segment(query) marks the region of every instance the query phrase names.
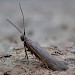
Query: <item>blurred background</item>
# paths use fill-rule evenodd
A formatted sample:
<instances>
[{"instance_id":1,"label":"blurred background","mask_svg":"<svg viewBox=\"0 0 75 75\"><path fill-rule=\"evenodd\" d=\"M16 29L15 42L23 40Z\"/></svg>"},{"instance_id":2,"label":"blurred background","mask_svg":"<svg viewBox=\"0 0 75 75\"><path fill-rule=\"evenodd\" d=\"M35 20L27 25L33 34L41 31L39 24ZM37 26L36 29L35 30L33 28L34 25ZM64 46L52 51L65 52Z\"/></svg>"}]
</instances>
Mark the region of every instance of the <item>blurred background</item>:
<instances>
[{"instance_id":1,"label":"blurred background","mask_svg":"<svg viewBox=\"0 0 75 75\"><path fill-rule=\"evenodd\" d=\"M20 35L21 35L17 30L16 28L12 26L9 22L6 21L7 18L11 20L23 33L24 26L23 28L22 22L22 20L23 22L22 17L19 6L19 1L21 4L21 5L25 18L25 22L26 36L35 42L39 43L42 46L50 47L51 46L56 46L61 47L62 50L65 46L69 46L75 43L75 0L0 0L0 49L5 49L3 48L8 49L10 47L11 49L11 46L15 46L16 43L16 46L23 46L23 45L20 39Z\"/></svg>"}]
</instances>

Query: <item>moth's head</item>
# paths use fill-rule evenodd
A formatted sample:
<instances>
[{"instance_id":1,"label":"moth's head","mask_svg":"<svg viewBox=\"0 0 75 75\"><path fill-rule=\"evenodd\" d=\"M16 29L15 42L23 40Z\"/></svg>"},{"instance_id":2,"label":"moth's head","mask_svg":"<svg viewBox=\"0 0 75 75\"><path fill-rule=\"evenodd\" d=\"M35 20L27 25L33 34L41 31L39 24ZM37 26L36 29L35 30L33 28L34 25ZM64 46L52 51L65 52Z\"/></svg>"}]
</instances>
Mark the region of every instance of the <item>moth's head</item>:
<instances>
[{"instance_id":1,"label":"moth's head","mask_svg":"<svg viewBox=\"0 0 75 75\"><path fill-rule=\"evenodd\" d=\"M21 41L24 41L25 39L25 35L21 35L20 37Z\"/></svg>"}]
</instances>

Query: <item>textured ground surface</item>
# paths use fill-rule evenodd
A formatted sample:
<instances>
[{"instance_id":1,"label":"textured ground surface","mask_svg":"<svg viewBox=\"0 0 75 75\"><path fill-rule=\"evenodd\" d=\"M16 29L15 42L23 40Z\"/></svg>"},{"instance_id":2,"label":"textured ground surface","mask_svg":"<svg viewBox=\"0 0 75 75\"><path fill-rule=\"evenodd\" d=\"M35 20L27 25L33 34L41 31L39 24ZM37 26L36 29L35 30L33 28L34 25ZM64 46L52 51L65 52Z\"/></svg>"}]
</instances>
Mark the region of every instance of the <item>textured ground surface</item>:
<instances>
[{"instance_id":1,"label":"textured ground surface","mask_svg":"<svg viewBox=\"0 0 75 75\"><path fill-rule=\"evenodd\" d=\"M63 50L65 51L59 51L61 50L54 48L56 47L52 48L54 47L50 48L45 48L46 51L50 52L51 56L52 55L57 59L61 61L66 61L64 62L68 63L68 65L69 69L65 71L56 71L48 70L46 69L44 64L41 62L37 60L36 60L35 56L34 59L30 53L28 53L30 60L29 59L29 63L28 65L28 60L27 62L24 58L24 49L19 49L21 50L17 49L11 49L11 52L9 53L0 53L0 75L5 75L3 74L8 75L75 75L75 53L69 51L70 49L70 48Z\"/></svg>"}]
</instances>

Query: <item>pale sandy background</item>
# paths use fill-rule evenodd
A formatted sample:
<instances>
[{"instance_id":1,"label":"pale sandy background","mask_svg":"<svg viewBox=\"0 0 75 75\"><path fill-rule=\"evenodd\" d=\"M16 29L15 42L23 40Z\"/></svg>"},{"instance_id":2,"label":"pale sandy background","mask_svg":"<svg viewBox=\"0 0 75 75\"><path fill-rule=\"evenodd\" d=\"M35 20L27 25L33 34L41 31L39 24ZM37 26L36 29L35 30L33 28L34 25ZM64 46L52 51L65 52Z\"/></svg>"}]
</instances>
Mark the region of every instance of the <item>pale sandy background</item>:
<instances>
[{"instance_id":1,"label":"pale sandy background","mask_svg":"<svg viewBox=\"0 0 75 75\"><path fill-rule=\"evenodd\" d=\"M23 33L22 18L18 3L20 2L25 16L26 30L26 35L33 40L39 43L47 45L47 43L50 47L51 44L55 44L67 41L73 41L74 43L74 39L75 35L74 37L75 33L74 35L75 29L75 24L74 26L75 22L75 1L73 0L0 0L0 40L1 40L6 37L11 36L15 36L17 39L20 35L19 32L5 20L8 18L12 21L12 22L16 24L18 28L22 30ZM18 34L17 35L17 36L14 35Z\"/></svg>"}]
</instances>

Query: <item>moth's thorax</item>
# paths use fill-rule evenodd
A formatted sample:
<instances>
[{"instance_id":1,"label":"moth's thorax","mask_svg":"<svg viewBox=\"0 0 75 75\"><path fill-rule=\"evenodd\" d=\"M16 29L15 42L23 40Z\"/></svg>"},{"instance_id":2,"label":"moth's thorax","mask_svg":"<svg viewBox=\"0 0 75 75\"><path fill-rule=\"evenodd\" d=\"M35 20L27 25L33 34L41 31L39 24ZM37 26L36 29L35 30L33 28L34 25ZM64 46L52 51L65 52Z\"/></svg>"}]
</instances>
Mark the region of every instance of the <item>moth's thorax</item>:
<instances>
[{"instance_id":1,"label":"moth's thorax","mask_svg":"<svg viewBox=\"0 0 75 75\"><path fill-rule=\"evenodd\" d=\"M21 35L20 37L21 41L25 41L26 38L25 35Z\"/></svg>"}]
</instances>

